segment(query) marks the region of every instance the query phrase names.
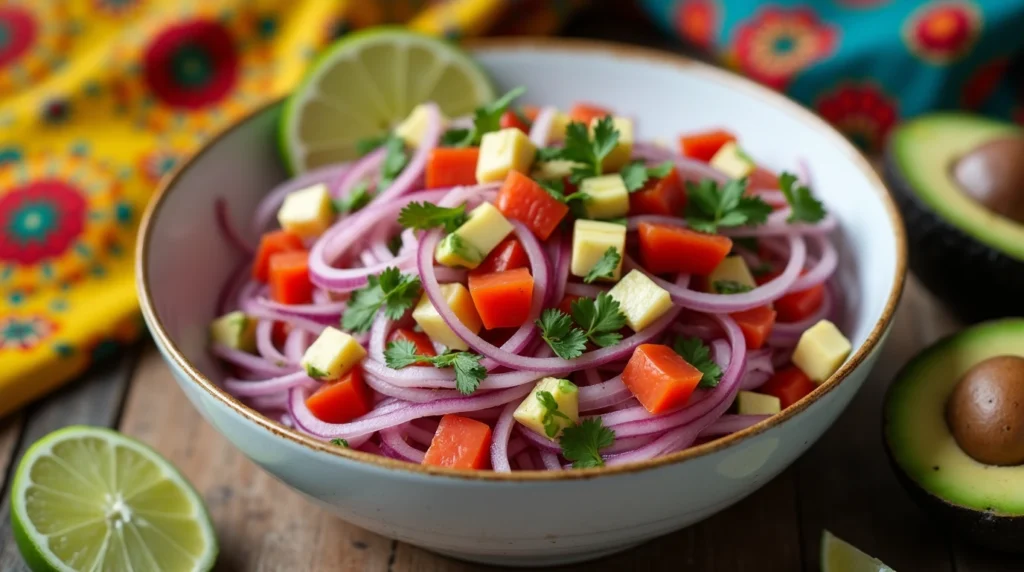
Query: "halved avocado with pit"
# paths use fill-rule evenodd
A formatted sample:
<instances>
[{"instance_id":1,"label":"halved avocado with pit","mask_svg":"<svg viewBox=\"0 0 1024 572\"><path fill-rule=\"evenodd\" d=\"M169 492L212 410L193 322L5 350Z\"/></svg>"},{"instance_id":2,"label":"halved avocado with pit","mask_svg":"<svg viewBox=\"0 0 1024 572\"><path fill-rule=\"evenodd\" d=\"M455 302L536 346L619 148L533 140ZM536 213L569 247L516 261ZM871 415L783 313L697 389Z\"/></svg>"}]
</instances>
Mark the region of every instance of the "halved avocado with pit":
<instances>
[{"instance_id":1,"label":"halved avocado with pit","mask_svg":"<svg viewBox=\"0 0 1024 572\"><path fill-rule=\"evenodd\" d=\"M979 461L962 448L964 421L950 418L950 400L965 378L999 356L1024 356L1024 319L1014 318L980 324L940 341L917 356L901 370L888 390L883 415L885 445L896 474L914 498L924 507L960 533L980 545L1011 552L1024 552L1024 463L997 465ZM1007 380L1017 391L978 393L979 405L989 420L1004 411L1011 414L1007 421L1000 420L995 441L1009 433L1019 447L1024 436L1024 368Z\"/></svg>"},{"instance_id":2,"label":"halved avocado with pit","mask_svg":"<svg viewBox=\"0 0 1024 572\"><path fill-rule=\"evenodd\" d=\"M1024 130L1017 126L962 113L941 113L922 117L903 124L892 135L885 156L885 176L904 216L909 239L911 268L927 287L946 302L960 318L975 321L996 317L1024 315L1024 183Z\"/></svg>"}]
</instances>

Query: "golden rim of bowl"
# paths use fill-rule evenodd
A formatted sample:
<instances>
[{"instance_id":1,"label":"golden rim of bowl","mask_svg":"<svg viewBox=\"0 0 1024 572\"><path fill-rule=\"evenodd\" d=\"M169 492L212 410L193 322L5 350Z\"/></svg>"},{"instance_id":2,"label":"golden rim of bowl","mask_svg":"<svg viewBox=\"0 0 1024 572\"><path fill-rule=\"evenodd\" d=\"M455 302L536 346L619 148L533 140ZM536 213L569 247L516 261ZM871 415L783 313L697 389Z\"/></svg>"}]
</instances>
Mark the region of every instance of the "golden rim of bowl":
<instances>
[{"instance_id":1,"label":"golden rim of bowl","mask_svg":"<svg viewBox=\"0 0 1024 572\"><path fill-rule=\"evenodd\" d=\"M203 147L161 182L142 217L136 251L136 283L142 312L150 326L151 333L173 362L179 367L205 392L245 418L267 431L309 449L370 464L382 468L480 481L550 481L584 479L635 472L674 464L713 453L740 443L787 421L833 390L855 370L877 346L891 321L904 286L906 267L906 238L900 214L886 187L867 159L842 135L822 119L799 104L772 90L728 71L674 53L601 41L575 39L518 37L512 38L476 39L466 43L473 52L521 50L553 50L605 55L611 57L671 66L737 90L748 92L788 114L825 132L872 185L888 212L897 250L892 287L881 316L864 342L835 374L802 399L782 412L739 432L671 454L649 460L614 466L562 471L520 471L508 473L452 469L420 465L336 446L277 423L249 408L208 378L189 362L169 337L154 309L146 273L152 220L180 176L216 142L244 122L280 102L276 100L256 109L206 142Z\"/></svg>"}]
</instances>

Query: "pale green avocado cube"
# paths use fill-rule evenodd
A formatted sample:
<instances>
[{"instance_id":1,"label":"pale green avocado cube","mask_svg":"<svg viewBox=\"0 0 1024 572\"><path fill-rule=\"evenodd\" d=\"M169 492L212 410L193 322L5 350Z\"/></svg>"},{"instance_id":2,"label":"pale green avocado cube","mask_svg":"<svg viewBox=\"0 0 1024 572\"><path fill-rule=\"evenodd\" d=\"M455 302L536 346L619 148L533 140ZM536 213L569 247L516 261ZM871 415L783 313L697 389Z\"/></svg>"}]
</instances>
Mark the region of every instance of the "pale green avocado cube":
<instances>
[{"instance_id":1,"label":"pale green avocado cube","mask_svg":"<svg viewBox=\"0 0 1024 572\"><path fill-rule=\"evenodd\" d=\"M707 282L707 288L709 292L716 292L715 287L715 282L733 282L752 289L758 286L748 266L745 261L741 256L734 255L728 256L708 275Z\"/></svg>"},{"instance_id":2,"label":"pale green avocado cube","mask_svg":"<svg viewBox=\"0 0 1024 572\"><path fill-rule=\"evenodd\" d=\"M836 372L852 351L851 343L832 322L824 319L802 333L792 356L792 362L812 380L817 383L823 382Z\"/></svg>"},{"instance_id":3,"label":"pale green avocado cube","mask_svg":"<svg viewBox=\"0 0 1024 572\"><path fill-rule=\"evenodd\" d=\"M471 269L478 267L484 258L483 254L457 234L453 233L446 236L439 242L435 252L435 258L438 263L450 267L462 267Z\"/></svg>"},{"instance_id":4,"label":"pale green avocado cube","mask_svg":"<svg viewBox=\"0 0 1024 572\"><path fill-rule=\"evenodd\" d=\"M781 412L781 403L779 397L748 391L739 391L737 398L738 413L742 415L772 415Z\"/></svg>"},{"instance_id":5,"label":"pale green avocado cube","mask_svg":"<svg viewBox=\"0 0 1024 572\"><path fill-rule=\"evenodd\" d=\"M585 277L603 256L610 246L615 248L620 256L619 264L613 273L611 281L616 281L621 277L622 257L625 249L626 233L626 226L608 222L579 219L574 222L573 247L570 270L574 276Z\"/></svg>"},{"instance_id":6,"label":"pale green avocado cube","mask_svg":"<svg viewBox=\"0 0 1024 572\"><path fill-rule=\"evenodd\" d=\"M287 195L277 213L278 222L283 229L304 238L310 238L318 236L329 228L335 216L333 204L326 184L320 183L293 192Z\"/></svg>"},{"instance_id":7,"label":"pale green avocado cube","mask_svg":"<svg viewBox=\"0 0 1024 572\"><path fill-rule=\"evenodd\" d=\"M349 334L332 327L327 327L306 351L300 361L300 365L310 377L322 381L329 381L336 380L346 374L366 356L366 351L361 344Z\"/></svg>"},{"instance_id":8,"label":"pale green avocado cube","mask_svg":"<svg viewBox=\"0 0 1024 572\"><path fill-rule=\"evenodd\" d=\"M729 142L722 146L719 150L712 158L710 162L711 166L733 179L739 179L750 176L757 166L752 159L734 142Z\"/></svg>"},{"instance_id":9,"label":"pale green avocado cube","mask_svg":"<svg viewBox=\"0 0 1024 572\"><path fill-rule=\"evenodd\" d=\"M620 304L620 309L625 316L627 325L636 332L642 331L672 308L672 301L669 292L659 286L641 271L633 269L614 286L607 293Z\"/></svg>"},{"instance_id":10,"label":"pale green avocado cube","mask_svg":"<svg viewBox=\"0 0 1024 572\"><path fill-rule=\"evenodd\" d=\"M493 204L484 202L470 212L466 222L439 243L435 256L439 263L449 266L461 266L474 269L499 244L514 230L513 226Z\"/></svg>"},{"instance_id":11,"label":"pale green avocado cube","mask_svg":"<svg viewBox=\"0 0 1024 572\"><path fill-rule=\"evenodd\" d=\"M507 128L499 131L487 133L481 139L480 151L475 173L478 183L498 182L505 179L509 172L516 171L523 173L528 173L536 155L536 148L525 133L516 128Z\"/></svg>"},{"instance_id":12,"label":"pale green avocado cube","mask_svg":"<svg viewBox=\"0 0 1024 572\"><path fill-rule=\"evenodd\" d=\"M593 219L610 219L625 216L629 209L629 193L622 177L616 174L586 178L580 183L579 191L587 195L584 205L587 216Z\"/></svg>"},{"instance_id":13,"label":"pale green avocado cube","mask_svg":"<svg viewBox=\"0 0 1024 572\"><path fill-rule=\"evenodd\" d=\"M532 391L517 408L513 415L514 419L530 430L553 441L557 439L564 428L575 425L579 422L578 401L578 388L568 380L550 377L541 380ZM542 400L537 395L542 392L549 392L557 405L557 409L564 417L549 413ZM557 430L552 436L546 432L544 420L547 415L557 426Z\"/></svg>"},{"instance_id":14,"label":"pale green avocado cube","mask_svg":"<svg viewBox=\"0 0 1024 572\"><path fill-rule=\"evenodd\" d=\"M217 318L211 323L210 330L211 339L215 343L221 344L231 348L251 353L255 352L256 348L256 336L255 336L257 321L240 311L234 311Z\"/></svg>"}]
</instances>

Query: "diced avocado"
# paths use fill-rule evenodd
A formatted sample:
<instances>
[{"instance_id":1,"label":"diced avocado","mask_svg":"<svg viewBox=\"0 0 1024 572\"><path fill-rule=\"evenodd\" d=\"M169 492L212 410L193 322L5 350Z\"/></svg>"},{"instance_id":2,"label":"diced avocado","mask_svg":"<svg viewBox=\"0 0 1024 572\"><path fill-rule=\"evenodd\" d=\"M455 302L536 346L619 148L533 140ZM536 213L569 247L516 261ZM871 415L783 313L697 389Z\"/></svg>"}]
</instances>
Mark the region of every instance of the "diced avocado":
<instances>
[{"instance_id":1,"label":"diced avocado","mask_svg":"<svg viewBox=\"0 0 1024 572\"><path fill-rule=\"evenodd\" d=\"M578 388L568 380L551 377L547 377L540 381L514 412L513 417L520 423L536 433L554 441L565 427L575 425L579 422L578 403ZM542 392L549 392L557 407L556 411L563 415L558 415L551 411L539 395ZM553 422L553 428L558 429L550 435L544 424L545 418L549 419L549 425Z\"/></svg>"},{"instance_id":2,"label":"diced avocado","mask_svg":"<svg viewBox=\"0 0 1024 572\"><path fill-rule=\"evenodd\" d=\"M573 167L582 165L573 161L557 159L552 161L538 162L531 174L531 178L538 180L562 180L572 174Z\"/></svg>"},{"instance_id":3,"label":"diced avocado","mask_svg":"<svg viewBox=\"0 0 1024 572\"><path fill-rule=\"evenodd\" d=\"M479 183L495 182L504 180L508 173L513 170L528 174L536 154L536 148L525 133L516 128L507 128L494 132L486 133L481 140L480 151L476 169L476 178Z\"/></svg>"},{"instance_id":4,"label":"diced avocado","mask_svg":"<svg viewBox=\"0 0 1024 572\"><path fill-rule=\"evenodd\" d=\"M607 154L602 162L602 168L604 172L615 172L622 168L631 159L634 141L634 134L633 123L631 119L624 117L612 116L613 127L618 131L619 135L616 145L608 155ZM590 128L592 134L594 127L601 118L596 118L591 121Z\"/></svg>"},{"instance_id":5,"label":"diced avocado","mask_svg":"<svg viewBox=\"0 0 1024 572\"><path fill-rule=\"evenodd\" d=\"M613 287L608 292L611 297L619 302L620 309L626 317L626 324L636 332L643 330L667 312L672 306L671 296L667 291L656 284L641 271L633 269Z\"/></svg>"},{"instance_id":6,"label":"diced avocado","mask_svg":"<svg viewBox=\"0 0 1024 572\"><path fill-rule=\"evenodd\" d=\"M304 238L317 237L330 227L335 215L332 201L326 184L319 183L309 187L295 191L287 195L278 211L277 218L282 228Z\"/></svg>"},{"instance_id":7,"label":"diced avocado","mask_svg":"<svg viewBox=\"0 0 1024 572\"><path fill-rule=\"evenodd\" d=\"M585 193L587 198L584 204L587 217L594 219L610 219L625 216L629 209L629 193L622 177L616 173L597 177L593 177L582 180L579 187L580 192Z\"/></svg>"},{"instance_id":8,"label":"diced avocado","mask_svg":"<svg viewBox=\"0 0 1024 572\"><path fill-rule=\"evenodd\" d=\"M417 148L420 144L427 126L427 121L428 113L426 104L420 104L415 107L406 119L395 128L395 134L403 140L408 147ZM442 116L442 127L447 124L447 119Z\"/></svg>"},{"instance_id":9,"label":"diced avocado","mask_svg":"<svg viewBox=\"0 0 1024 572\"><path fill-rule=\"evenodd\" d=\"M485 258L481 252L456 233L453 233L446 236L439 242L435 252L435 258L438 263L450 267L476 268Z\"/></svg>"},{"instance_id":10,"label":"diced avocado","mask_svg":"<svg viewBox=\"0 0 1024 572\"><path fill-rule=\"evenodd\" d=\"M451 330L431 303L425 291L412 313L413 319L432 340L445 346L450 349L462 351L468 349L468 345ZM478 333L482 327L482 323L466 287L460 283L440 284L441 292L449 306L461 323L474 333Z\"/></svg>"},{"instance_id":11,"label":"diced avocado","mask_svg":"<svg viewBox=\"0 0 1024 572\"><path fill-rule=\"evenodd\" d=\"M310 377L323 381L329 381L336 380L346 374L366 356L366 349L349 334L332 327L327 327L306 351L301 359L300 364Z\"/></svg>"},{"instance_id":12,"label":"diced avocado","mask_svg":"<svg viewBox=\"0 0 1024 572\"><path fill-rule=\"evenodd\" d=\"M750 176L756 168L755 162L734 142L728 142L720 148L718 152L713 156L710 162L711 166L733 179L739 179Z\"/></svg>"},{"instance_id":13,"label":"diced avocado","mask_svg":"<svg viewBox=\"0 0 1024 572\"><path fill-rule=\"evenodd\" d=\"M621 275L622 255L625 249L626 227L620 224L582 219L577 219L574 224L573 243L573 249L570 269L572 274L579 277L585 277L603 256L609 247L613 247L620 253L620 261L610 280L617 281Z\"/></svg>"},{"instance_id":14,"label":"diced avocado","mask_svg":"<svg viewBox=\"0 0 1024 572\"><path fill-rule=\"evenodd\" d=\"M734 255L728 256L708 275L707 282L708 292L716 292L715 283L718 282L733 283L753 289L757 286L756 282L745 261L741 256Z\"/></svg>"},{"instance_id":15,"label":"diced avocado","mask_svg":"<svg viewBox=\"0 0 1024 572\"><path fill-rule=\"evenodd\" d=\"M792 356L792 362L814 382L821 383L837 371L850 353L852 348L849 341L832 322L824 319L802 333Z\"/></svg>"},{"instance_id":16,"label":"diced avocado","mask_svg":"<svg viewBox=\"0 0 1024 572\"><path fill-rule=\"evenodd\" d=\"M566 130L569 124L572 120L569 115L560 111L556 111L550 124L548 136L549 142L554 142L561 141L565 139Z\"/></svg>"},{"instance_id":17,"label":"diced avocado","mask_svg":"<svg viewBox=\"0 0 1024 572\"><path fill-rule=\"evenodd\" d=\"M781 411L781 402L778 397L749 391L740 391L737 396L737 401L738 413L742 415L773 415Z\"/></svg>"},{"instance_id":18,"label":"diced avocado","mask_svg":"<svg viewBox=\"0 0 1024 572\"><path fill-rule=\"evenodd\" d=\"M256 346L256 340L255 333L257 322L239 310L224 315L211 322L210 333L212 341L232 348L251 353L255 352Z\"/></svg>"},{"instance_id":19,"label":"diced avocado","mask_svg":"<svg viewBox=\"0 0 1024 572\"><path fill-rule=\"evenodd\" d=\"M472 269L477 267L487 255L513 231L514 227L494 205L484 202L471 211L466 222L440 242L435 255L438 262L448 266L460 266Z\"/></svg>"}]
</instances>

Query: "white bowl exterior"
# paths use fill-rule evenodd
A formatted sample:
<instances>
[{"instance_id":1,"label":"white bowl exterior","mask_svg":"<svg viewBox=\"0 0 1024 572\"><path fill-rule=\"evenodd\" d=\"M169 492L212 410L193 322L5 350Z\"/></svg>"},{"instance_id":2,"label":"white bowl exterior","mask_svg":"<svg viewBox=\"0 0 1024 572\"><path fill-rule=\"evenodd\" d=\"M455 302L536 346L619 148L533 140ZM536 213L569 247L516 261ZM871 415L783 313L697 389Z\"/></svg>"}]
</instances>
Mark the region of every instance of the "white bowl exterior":
<instances>
[{"instance_id":1,"label":"white bowl exterior","mask_svg":"<svg viewBox=\"0 0 1024 572\"><path fill-rule=\"evenodd\" d=\"M861 386L877 357L881 342L843 382L792 418L738 444L679 463L592 478L551 481L493 481L438 476L381 467L314 450L258 426L196 384L161 345L178 383L205 418L248 456L283 481L353 523L388 536L467 559L506 564L543 564L595 557L694 523L745 497L783 470L826 430ZM478 57L502 87L529 85L528 101L565 107L579 99L601 103L636 118L641 137L673 139L680 132L721 125L735 131L751 153L772 167L793 170L800 159L812 166L814 189L840 221L841 274L847 301L844 328L856 347L863 343L883 312L896 277L898 247L888 211L848 147L818 125L778 109L778 100L735 85L736 79L703 68L681 67L666 61L571 50L528 48L484 51ZM240 258L222 238L214 221L214 200L223 197L236 221L247 221L260 197L284 177L275 148L276 109L256 116L210 146L181 174L151 222L146 272L155 312L167 334L189 362L212 379L220 379L221 371L206 350L207 325L215 313L213 292L219 291Z\"/></svg>"}]
</instances>

